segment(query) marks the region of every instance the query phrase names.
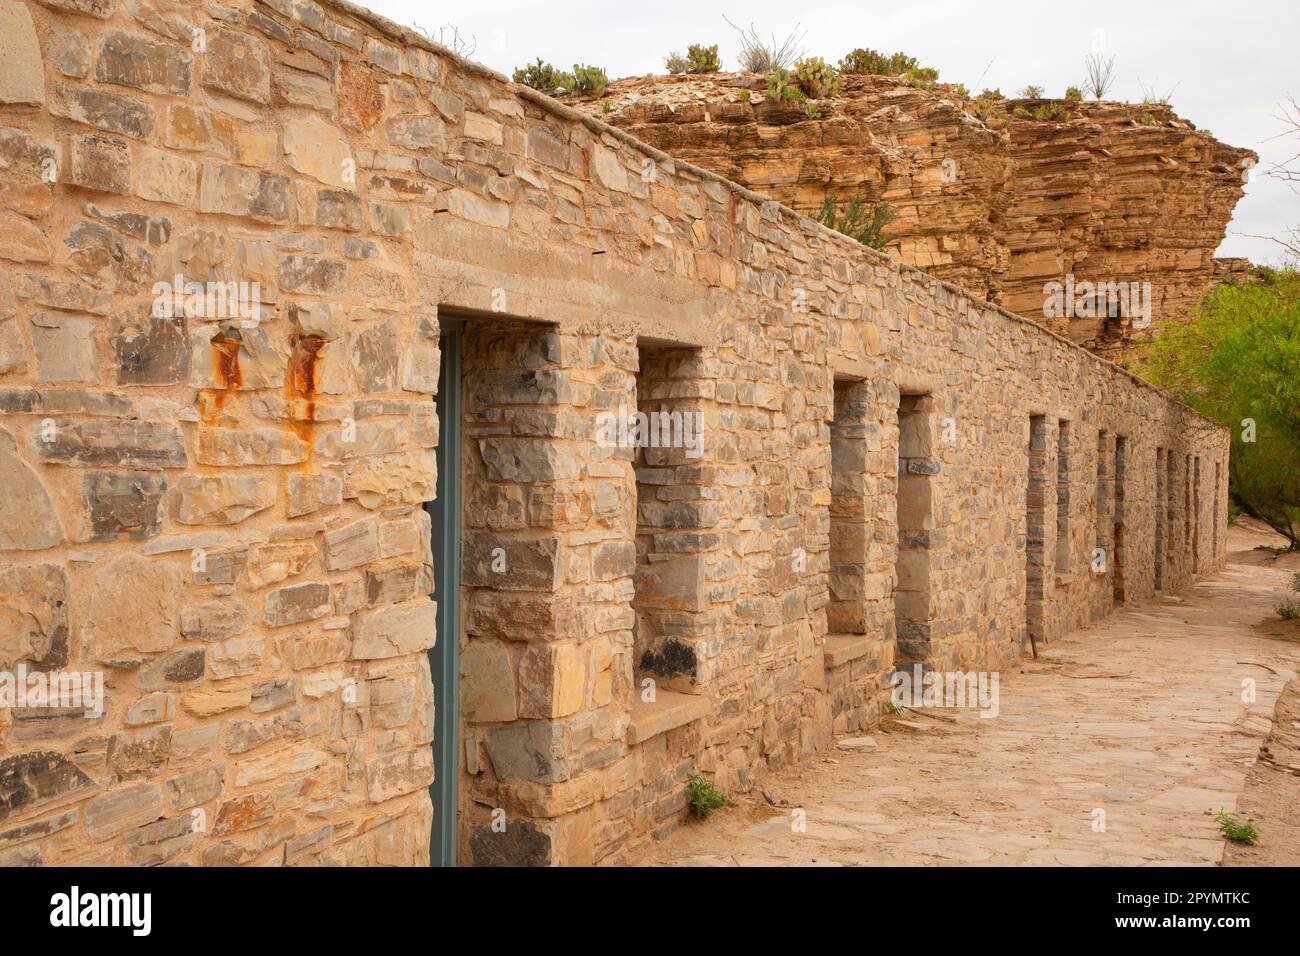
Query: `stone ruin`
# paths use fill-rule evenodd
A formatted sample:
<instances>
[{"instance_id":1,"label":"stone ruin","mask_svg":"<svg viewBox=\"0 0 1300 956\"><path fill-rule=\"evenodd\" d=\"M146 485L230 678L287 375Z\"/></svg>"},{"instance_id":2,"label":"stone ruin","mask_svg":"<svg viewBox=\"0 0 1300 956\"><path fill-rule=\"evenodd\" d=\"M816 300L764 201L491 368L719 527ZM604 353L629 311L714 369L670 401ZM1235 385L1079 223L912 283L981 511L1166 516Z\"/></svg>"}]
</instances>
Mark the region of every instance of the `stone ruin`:
<instances>
[{"instance_id":1,"label":"stone ruin","mask_svg":"<svg viewBox=\"0 0 1300 956\"><path fill-rule=\"evenodd\" d=\"M0 679L21 672L60 694L0 710L0 864L428 864L435 829L448 825L461 863L619 864L684 818L693 773L734 795L880 717L895 666L989 672L1118 606L1182 588L1225 562L1228 435L1104 358L959 286L863 247L781 205L471 63L350 3L303 0L0 0L0 487ZM102 699L69 707L58 674L100 681ZM440 729L453 757L434 761Z\"/></svg>"}]
</instances>

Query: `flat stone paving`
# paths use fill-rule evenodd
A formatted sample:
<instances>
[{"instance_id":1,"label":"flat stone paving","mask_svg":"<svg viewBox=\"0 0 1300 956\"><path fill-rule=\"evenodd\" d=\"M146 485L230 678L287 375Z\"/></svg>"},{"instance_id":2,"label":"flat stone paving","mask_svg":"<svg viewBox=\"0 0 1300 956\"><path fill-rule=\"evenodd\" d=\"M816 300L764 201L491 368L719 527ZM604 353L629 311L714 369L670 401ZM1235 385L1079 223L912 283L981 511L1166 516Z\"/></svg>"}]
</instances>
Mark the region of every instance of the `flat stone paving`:
<instances>
[{"instance_id":1,"label":"flat stone paving","mask_svg":"<svg viewBox=\"0 0 1300 956\"><path fill-rule=\"evenodd\" d=\"M1233 809L1260 744L1268 734L1277 697L1300 664L1300 644L1255 629L1284 595L1288 572L1231 564L1225 571L1176 596L1129 608L1040 649L1040 658L1002 676L998 717L981 719L975 710L942 709L955 723L905 713L907 723L927 726L923 732L894 724L871 732L878 748L869 752L828 751L768 779L765 788L777 807L755 794L701 822L691 821L648 850L637 862L646 865L1215 865L1221 861L1225 847L1212 813ZM1243 701L1243 680L1254 681L1254 702ZM806 827L798 833L796 807L804 810Z\"/></svg>"}]
</instances>

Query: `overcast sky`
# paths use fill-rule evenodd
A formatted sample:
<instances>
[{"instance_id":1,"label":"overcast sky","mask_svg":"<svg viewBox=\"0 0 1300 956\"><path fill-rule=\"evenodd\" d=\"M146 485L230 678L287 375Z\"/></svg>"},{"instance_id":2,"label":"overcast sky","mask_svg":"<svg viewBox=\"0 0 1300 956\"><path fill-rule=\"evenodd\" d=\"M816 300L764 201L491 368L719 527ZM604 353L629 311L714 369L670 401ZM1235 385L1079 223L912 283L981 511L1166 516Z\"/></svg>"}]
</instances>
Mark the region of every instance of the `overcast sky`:
<instances>
[{"instance_id":1,"label":"overcast sky","mask_svg":"<svg viewBox=\"0 0 1300 956\"><path fill-rule=\"evenodd\" d=\"M576 61L604 67L611 78L663 72L663 56L694 42L719 43L724 69L734 69L738 40L723 18L783 37L799 24L807 51L833 62L854 46L886 52L902 50L939 69L943 81L965 83L973 92L992 86L1010 95L1029 84L1042 85L1050 95L1061 95L1068 84L1081 84L1083 59L1099 40L1116 58L1115 98L1141 100L1144 84L1163 94L1173 87L1172 106L1180 114L1231 145L1252 148L1261 155L1260 170L1300 152L1300 135L1282 136L1281 107L1290 95L1300 100L1300 3L1295 0L1182 0L1095 0L1089 3L1013 0L994 4L967 0L865 0L858 2L751 0L655 0L651 2L572 0L443 4L420 0L360 0L363 4L401 24L421 27L436 36L439 28L453 24L478 43L473 58L505 74L537 56L568 69ZM1236 234L1281 235L1300 226L1300 198L1281 182L1257 175L1248 184L1218 255L1248 257L1257 262L1277 261L1280 249L1273 243Z\"/></svg>"}]
</instances>

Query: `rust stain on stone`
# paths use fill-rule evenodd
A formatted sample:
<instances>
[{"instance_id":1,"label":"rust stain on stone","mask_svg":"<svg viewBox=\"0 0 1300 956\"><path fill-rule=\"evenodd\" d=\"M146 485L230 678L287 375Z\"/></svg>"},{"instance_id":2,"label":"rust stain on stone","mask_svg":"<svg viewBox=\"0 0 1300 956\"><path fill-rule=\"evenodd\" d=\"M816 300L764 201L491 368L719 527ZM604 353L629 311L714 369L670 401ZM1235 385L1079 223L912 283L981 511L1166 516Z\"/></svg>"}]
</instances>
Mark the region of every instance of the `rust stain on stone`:
<instances>
[{"instance_id":1,"label":"rust stain on stone","mask_svg":"<svg viewBox=\"0 0 1300 956\"><path fill-rule=\"evenodd\" d=\"M203 412L205 424L216 424L219 420L227 397L243 385L243 376L240 364L240 352L241 344L238 338L232 337L225 329L215 335L211 340L215 373L219 384L219 388L206 390Z\"/></svg>"},{"instance_id":2,"label":"rust stain on stone","mask_svg":"<svg viewBox=\"0 0 1300 956\"><path fill-rule=\"evenodd\" d=\"M307 447L306 457L303 463L304 471L310 468L313 453L312 430L316 415L317 369L319 354L325 343L323 339L313 336L301 336L294 340L284 385L284 394L289 400L289 414L292 427Z\"/></svg>"}]
</instances>

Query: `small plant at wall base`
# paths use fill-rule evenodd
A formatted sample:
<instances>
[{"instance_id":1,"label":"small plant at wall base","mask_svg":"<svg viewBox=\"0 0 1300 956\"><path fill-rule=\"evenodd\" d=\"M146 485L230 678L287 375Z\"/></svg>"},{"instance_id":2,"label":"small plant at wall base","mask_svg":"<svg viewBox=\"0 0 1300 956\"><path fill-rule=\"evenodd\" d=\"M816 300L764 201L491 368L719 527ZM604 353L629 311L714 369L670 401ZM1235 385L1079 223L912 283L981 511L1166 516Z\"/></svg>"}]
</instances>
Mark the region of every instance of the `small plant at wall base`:
<instances>
[{"instance_id":1,"label":"small plant at wall base","mask_svg":"<svg viewBox=\"0 0 1300 956\"><path fill-rule=\"evenodd\" d=\"M1221 810L1215 817L1215 821L1220 828L1225 838L1232 842L1245 845L1254 845L1258 843L1259 835L1252 819L1243 824L1235 822L1233 815Z\"/></svg>"},{"instance_id":2,"label":"small plant at wall base","mask_svg":"<svg viewBox=\"0 0 1300 956\"><path fill-rule=\"evenodd\" d=\"M691 813L701 819L707 818L712 812L725 806L727 802L723 795L711 781L697 774L692 774L688 781L688 796Z\"/></svg>"},{"instance_id":3,"label":"small plant at wall base","mask_svg":"<svg viewBox=\"0 0 1300 956\"><path fill-rule=\"evenodd\" d=\"M1275 608L1276 613L1282 618L1286 620L1300 620L1300 602L1292 601L1286 601Z\"/></svg>"},{"instance_id":4,"label":"small plant at wall base","mask_svg":"<svg viewBox=\"0 0 1300 956\"><path fill-rule=\"evenodd\" d=\"M868 203L859 192L847 205L841 208L837 194L833 191L827 195L819 212L811 217L815 220L876 250L881 250L897 238L884 232L885 228L897 218L897 213L892 206L885 202Z\"/></svg>"}]
</instances>

